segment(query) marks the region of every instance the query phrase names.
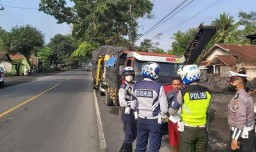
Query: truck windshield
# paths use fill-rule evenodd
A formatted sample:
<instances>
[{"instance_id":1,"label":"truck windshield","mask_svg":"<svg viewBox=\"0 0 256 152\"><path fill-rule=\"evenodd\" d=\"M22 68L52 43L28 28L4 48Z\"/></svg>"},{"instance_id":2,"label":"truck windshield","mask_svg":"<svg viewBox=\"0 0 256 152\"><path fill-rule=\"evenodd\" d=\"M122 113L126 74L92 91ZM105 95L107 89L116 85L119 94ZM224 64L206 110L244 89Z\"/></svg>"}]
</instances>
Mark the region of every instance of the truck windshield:
<instances>
[{"instance_id":1,"label":"truck windshield","mask_svg":"<svg viewBox=\"0 0 256 152\"><path fill-rule=\"evenodd\" d=\"M161 69L159 73L159 76L177 76L177 70L184 64L176 63L170 63L158 62L159 65ZM147 62L145 61L141 61L135 60L134 63L134 68L136 75L140 75L141 73L141 69L143 64Z\"/></svg>"}]
</instances>

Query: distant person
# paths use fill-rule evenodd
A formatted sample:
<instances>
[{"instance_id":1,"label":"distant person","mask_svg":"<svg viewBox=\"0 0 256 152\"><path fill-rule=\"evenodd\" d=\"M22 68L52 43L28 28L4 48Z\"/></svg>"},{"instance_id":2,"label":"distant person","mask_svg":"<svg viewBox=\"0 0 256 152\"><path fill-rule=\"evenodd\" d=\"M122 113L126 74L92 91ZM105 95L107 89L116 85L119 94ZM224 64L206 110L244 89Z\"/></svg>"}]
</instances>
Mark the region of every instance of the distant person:
<instances>
[{"instance_id":1,"label":"distant person","mask_svg":"<svg viewBox=\"0 0 256 152\"><path fill-rule=\"evenodd\" d=\"M180 110L177 115L171 116L169 118L168 125L169 143L172 148L173 151L171 152L178 152L179 150L178 141L179 143L179 132L177 127L177 122L180 117ZM180 89L182 85L182 81L181 78L177 77L174 77L172 80L171 87L172 85L172 90L169 91L167 95L168 105L168 107L170 107L172 102L173 101L176 94Z\"/></svg>"},{"instance_id":2,"label":"distant person","mask_svg":"<svg viewBox=\"0 0 256 152\"><path fill-rule=\"evenodd\" d=\"M121 87L118 92L120 105L122 113L122 119L124 127L125 137L121 148L119 152L131 152L133 151L132 144L134 140L135 140L137 135L136 122L134 115L134 111L136 103L137 102L133 99L132 92L133 86L134 84L133 79L134 81L135 72L133 68L131 67L125 67L122 72L123 77L125 80L124 84Z\"/></svg>"},{"instance_id":3,"label":"distant person","mask_svg":"<svg viewBox=\"0 0 256 152\"><path fill-rule=\"evenodd\" d=\"M228 123L230 127L230 138L229 149L231 149L231 151L240 152L253 152L254 150L255 131L254 130L254 105L252 97L245 91L245 87L246 79L247 75L230 71L229 70L230 82L231 86L236 90L236 94L235 95L231 100L228 105Z\"/></svg>"},{"instance_id":4,"label":"distant person","mask_svg":"<svg viewBox=\"0 0 256 152\"><path fill-rule=\"evenodd\" d=\"M178 92L175 97L169 109L169 113L174 116L181 107L181 117L178 121L178 129L180 133L179 146L179 152L206 152L207 148L208 141L207 122L207 116L210 103L211 99L211 95L208 90L208 89L199 85L200 77L201 73L199 67L196 65L186 65L180 68L177 72L181 77L184 85L186 85L186 87Z\"/></svg>"},{"instance_id":5,"label":"distant person","mask_svg":"<svg viewBox=\"0 0 256 152\"><path fill-rule=\"evenodd\" d=\"M164 114L168 112L168 104L166 95L163 87L160 83L156 81L158 77L160 71L160 67L157 63L153 62L146 62L142 67L142 76L145 78L141 81L137 82L134 86L134 95L137 100L138 105L137 108L138 115L137 124L137 139L136 148L135 152L146 152L147 150L148 140L149 142L149 152L159 152L161 146L163 127L163 123L162 118L164 118Z\"/></svg>"}]
</instances>

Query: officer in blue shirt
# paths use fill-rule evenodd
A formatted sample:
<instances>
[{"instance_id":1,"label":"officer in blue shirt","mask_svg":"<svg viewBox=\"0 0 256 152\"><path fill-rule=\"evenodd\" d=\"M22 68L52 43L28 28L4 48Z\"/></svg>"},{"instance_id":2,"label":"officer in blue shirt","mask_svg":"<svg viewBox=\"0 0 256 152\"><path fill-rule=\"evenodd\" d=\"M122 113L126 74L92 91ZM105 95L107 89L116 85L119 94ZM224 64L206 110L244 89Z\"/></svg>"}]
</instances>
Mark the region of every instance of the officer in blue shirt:
<instances>
[{"instance_id":1,"label":"officer in blue shirt","mask_svg":"<svg viewBox=\"0 0 256 152\"><path fill-rule=\"evenodd\" d=\"M134 86L133 91L134 95L137 100L137 110L138 114L137 125L137 137L136 152L146 152L148 142L149 140L149 152L158 152L161 146L162 135L163 127L162 121L160 117L162 115L168 111L168 103L166 95L163 88L161 84L155 81L158 77L158 73L160 72L160 66L156 63L152 62L148 62L142 66L142 74L144 78L142 81L137 82Z\"/></svg>"},{"instance_id":2,"label":"officer in blue shirt","mask_svg":"<svg viewBox=\"0 0 256 152\"><path fill-rule=\"evenodd\" d=\"M136 101L133 98L132 93L132 89L134 84L133 79L134 81L135 72L133 68L131 67L125 67L122 72L122 74L125 80L124 84L123 84L119 90L118 94L119 96L119 101L122 113L122 120L124 125L125 137L124 141L121 148L119 152L132 152L132 144L133 142L136 138L136 131L137 133L136 126L136 121L133 113L136 105Z\"/></svg>"}]
</instances>

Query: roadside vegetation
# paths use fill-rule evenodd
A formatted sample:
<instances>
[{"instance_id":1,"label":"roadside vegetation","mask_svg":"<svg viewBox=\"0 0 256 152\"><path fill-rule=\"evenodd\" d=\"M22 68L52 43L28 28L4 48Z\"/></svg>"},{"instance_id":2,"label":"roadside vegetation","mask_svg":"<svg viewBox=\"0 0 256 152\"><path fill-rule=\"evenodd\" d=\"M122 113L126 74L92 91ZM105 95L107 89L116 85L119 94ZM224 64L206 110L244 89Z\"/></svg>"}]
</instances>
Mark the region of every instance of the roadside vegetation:
<instances>
[{"instance_id":1,"label":"roadside vegetation","mask_svg":"<svg viewBox=\"0 0 256 152\"><path fill-rule=\"evenodd\" d=\"M96 3L94 1L74 0L74 6L67 6L66 0L41 0L39 6L39 10L54 17L60 23L66 23L72 26L72 35L64 35L58 34L53 37L48 44L45 44L44 35L40 30L29 25L18 27L14 27L9 32L0 27L0 51L8 52L9 54L18 53L24 55L28 61L31 55L37 56L42 65L42 71L46 72L54 70L69 69L79 67L85 63L89 63L91 59L92 51L102 45L122 46L132 50L136 49L147 52L148 51L152 52L182 55L194 37L198 27L189 29L186 31L178 31L169 37L174 39L174 42L170 43L170 48L167 52L158 47L158 43L154 43L149 39L144 39L139 46L135 46L134 42L142 35L138 31L138 18L145 18L150 19L155 16L152 14L153 4L150 0L111 1L100 1ZM216 43L241 44L250 44L250 41L245 37L248 35L256 34L256 12L239 12L238 17L239 21L235 21L234 17L222 12L219 17L212 21L212 25L218 26L218 31L208 45L208 49ZM155 37L161 37L162 33L160 33Z\"/></svg>"}]
</instances>

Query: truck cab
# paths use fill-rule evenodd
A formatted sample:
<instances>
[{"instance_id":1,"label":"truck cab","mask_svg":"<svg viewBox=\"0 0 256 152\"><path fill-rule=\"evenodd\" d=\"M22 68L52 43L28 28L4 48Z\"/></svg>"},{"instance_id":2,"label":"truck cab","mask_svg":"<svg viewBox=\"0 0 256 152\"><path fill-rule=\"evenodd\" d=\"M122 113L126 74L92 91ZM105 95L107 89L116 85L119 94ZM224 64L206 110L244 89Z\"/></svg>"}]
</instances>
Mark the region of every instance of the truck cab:
<instances>
[{"instance_id":1,"label":"truck cab","mask_svg":"<svg viewBox=\"0 0 256 152\"><path fill-rule=\"evenodd\" d=\"M144 52L138 52L125 50L121 50L120 52L119 50L116 56L111 58L107 61L106 74L106 105L110 106L111 105L119 105L118 96L118 91L121 86L124 82L124 78L122 77L122 73L121 73L123 68L129 66L134 68L135 72L135 81L141 81L143 78L141 74L141 69L143 64L147 62L155 62L159 64L161 69L160 73L159 74L159 78L156 80L158 81L164 85L166 85L170 84L173 77L177 76L177 70L182 66L185 61L185 60L184 56L181 57L174 55L156 53Z\"/></svg>"},{"instance_id":2,"label":"truck cab","mask_svg":"<svg viewBox=\"0 0 256 152\"><path fill-rule=\"evenodd\" d=\"M180 67L184 65L185 60L184 56L178 57L180 56L173 55L156 53L144 52L130 52L129 54L128 52L127 58L125 64L125 66L130 66L134 68L135 72L135 81L141 81L143 78L141 74L141 69L143 64L147 62L154 62L158 63L161 69L159 73L159 77L158 77L157 81L164 85L171 83L172 78L176 76L177 76L177 71Z\"/></svg>"}]
</instances>

